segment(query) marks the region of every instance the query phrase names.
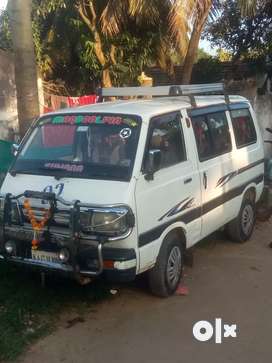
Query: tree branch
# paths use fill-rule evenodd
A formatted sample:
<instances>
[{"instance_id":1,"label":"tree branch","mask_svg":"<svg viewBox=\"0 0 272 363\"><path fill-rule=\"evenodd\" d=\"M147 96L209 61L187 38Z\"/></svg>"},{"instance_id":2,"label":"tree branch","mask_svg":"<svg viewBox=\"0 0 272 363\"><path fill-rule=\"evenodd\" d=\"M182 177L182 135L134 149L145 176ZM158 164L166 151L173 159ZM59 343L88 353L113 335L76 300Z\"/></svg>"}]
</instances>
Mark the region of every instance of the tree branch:
<instances>
[{"instance_id":1,"label":"tree branch","mask_svg":"<svg viewBox=\"0 0 272 363\"><path fill-rule=\"evenodd\" d=\"M93 19L93 23L95 23L97 18L93 2L93 0L89 0L89 6Z\"/></svg>"},{"instance_id":2,"label":"tree branch","mask_svg":"<svg viewBox=\"0 0 272 363\"><path fill-rule=\"evenodd\" d=\"M116 51L116 48L112 43L110 53L110 58L113 64L116 65L117 62L116 61L115 55Z\"/></svg>"},{"instance_id":3,"label":"tree branch","mask_svg":"<svg viewBox=\"0 0 272 363\"><path fill-rule=\"evenodd\" d=\"M85 0L80 0L78 6L77 4L77 8L78 10L80 15L85 23L92 32L96 31L95 30L95 22L90 20L90 16L89 18L88 13L85 4Z\"/></svg>"}]
</instances>

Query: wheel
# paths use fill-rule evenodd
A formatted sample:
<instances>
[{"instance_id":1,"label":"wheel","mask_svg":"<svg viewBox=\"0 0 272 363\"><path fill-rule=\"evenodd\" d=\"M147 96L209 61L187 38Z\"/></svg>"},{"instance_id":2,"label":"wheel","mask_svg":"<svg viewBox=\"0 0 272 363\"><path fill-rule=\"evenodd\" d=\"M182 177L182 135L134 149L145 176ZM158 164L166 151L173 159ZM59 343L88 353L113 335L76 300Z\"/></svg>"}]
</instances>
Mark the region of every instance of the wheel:
<instances>
[{"instance_id":1,"label":"wheel","mask_svg":"<svg viewBox=\"0 0 272 363\"><path fill-rule=\"evenodd\" d=\"M160 250L155 266L148 273L149 285L151 290L154 295L162 297L167 297L174 294L180 282L182 275L184 260L184 252L183 245L179 238L177 234L173 234L166 238L163 243Z\"/></svg>"},{"instance_id":2,"label":"wheel","mask_svg":"<svg viewBox=\"0 0 272 363\"><path fill-rule=\"evenodd\" d=\"M245 199L242 204L239 214L236 219L230 222L227 226L227 232L229 236L233 241L241 243L248 241L252 235L256 219L256 210L255 203L249 199Z\"/></svg>"}]
</instances>

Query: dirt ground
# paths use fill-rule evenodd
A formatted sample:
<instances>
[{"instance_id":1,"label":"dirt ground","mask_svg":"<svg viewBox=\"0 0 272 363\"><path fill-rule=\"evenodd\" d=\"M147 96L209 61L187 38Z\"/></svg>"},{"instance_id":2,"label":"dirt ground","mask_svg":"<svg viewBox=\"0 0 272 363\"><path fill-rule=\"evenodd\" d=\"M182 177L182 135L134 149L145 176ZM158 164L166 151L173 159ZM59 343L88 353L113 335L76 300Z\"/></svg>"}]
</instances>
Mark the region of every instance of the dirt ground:
<instances>
[{"instance_id":1,"label":"dirt ground","mask_svg":"<svg viewBox=\"0 0 272 363\"><path fill-rule=\"evenodd\" d=\"M232 243L217 236L209 238L205 244L201 243L194 251L194 268L186 268L185 283L189 290L189 296L177 296L167 299L161 299L150 296L147 290L137 284L119 287L117 294L111 299L98 304L87 315L84 322L80 322L67 330L65 318L56 332L34 345L20 362L27 363L55 363L59 362L76 363L104 363L169 362L178 363L215 362L264 363L272 361L272 249L268 247L272 239L272 221L258 224L251 242L241 245ZM238 338L223 338L222 344L215 344L214 337L208 342L199 342L193 337L192 330L194 324L201 319L214 322L215 318L221 318L227 324L238 324Z\"/></svg>"}]
</instances>

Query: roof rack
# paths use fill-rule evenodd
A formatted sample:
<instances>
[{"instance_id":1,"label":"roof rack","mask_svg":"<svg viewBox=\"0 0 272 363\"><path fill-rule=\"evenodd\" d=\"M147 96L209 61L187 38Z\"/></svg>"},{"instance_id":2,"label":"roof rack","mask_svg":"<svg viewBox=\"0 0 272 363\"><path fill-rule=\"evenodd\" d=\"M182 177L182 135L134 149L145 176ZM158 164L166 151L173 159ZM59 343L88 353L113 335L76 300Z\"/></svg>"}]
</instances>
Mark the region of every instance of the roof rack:
<instances>
[{"instance_id":1,"label":"roof rack","mask_svg":"<svg viewBox=\"0 0 272 363\"><path fill-rule=\"evenodd\" d=\"M204 84L182 85L159 86L151 87L148 86L144 87L123 87L102 88L98 89L97 93L102 103L105 97L163 97L167 96L169 97L178 96L189 96L192 107L196 107L196 103L195 96L198 95L220 94L225 96L225 100L228 105L229 101L229 96L226 94L223 83L213 83L209 84Z\"/></svg>"}]
</instances>

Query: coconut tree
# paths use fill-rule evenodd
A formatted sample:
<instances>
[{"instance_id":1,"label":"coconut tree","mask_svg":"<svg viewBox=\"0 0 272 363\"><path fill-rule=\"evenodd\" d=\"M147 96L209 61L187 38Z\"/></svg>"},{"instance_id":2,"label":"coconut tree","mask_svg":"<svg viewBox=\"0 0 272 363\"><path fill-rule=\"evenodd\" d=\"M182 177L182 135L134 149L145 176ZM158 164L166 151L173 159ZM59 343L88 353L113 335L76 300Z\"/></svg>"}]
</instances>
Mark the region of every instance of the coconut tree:
<instances>
[{"instance_id":1,"label":"coconut tree","mask_svg":"<svg viewBox=\"0 0 272 363\"><path fill-rule=\"evenodd\" d=\"M243 15L248 16L253 16L256 12L258 5L263 6L272 5L272 0L265 0L261 1L255 0L239 0L239 2L242 12Z\"/></svg>"},{"instance_id":2,"label":"coconut tree","mask_svg":"<svg viewBox=\"0 0 272 363\"><path fill-rule=\"evenodd\" d=\"M210 16L211 18L216 14L220 4L218 0L198 0L194 1L190 1L189 6L185 11L185 14L187 11L187 24L191 22L192 27L188 45L185 54L186 54L183 65L182 82L184 84L190 83L192 75L193 66L197 58L199 43L202 32L207 21ZM181 46L180 50L183 51L185 42L181 38L180 41L177 33L176 34L176 30L179 26L179 16L183 20L184 18L182 14L184 13L184 0L180 0L174 2L173 8L171 14L171 26L172 34L178 36L174 37L179 40L178 44L180 46Z\"/></svg>"},{"instance_id":3,"label":"coconut tree","mask_svg":"<svg viewBox=\"0 0 272 363\"><path fill-rule=\"evenodd\" d=\"M11 25L11 29L13 45L15 66L15 76L17 95L17 104L20 136L23 136L29 127L31 123L39 114L39 103L37 83L37 76L32 33L31 18L32 0L9 0L8 9Z\"/></svg>"},{"instance_id":4,"label":"coconut tree","mask_svg":"<svg viewBox=\"0 0 272 363\"><path fill-rule=\"evenodd\" d=\"M112 84L111 70L116 63L116 54L117 50L114 44L113 39L121 34L127 27L129 23L133 20L136 27L145 29L147 24L155 26L159 39L157 50L157 59L159 65L167 65L167 58L174 46L178 51L181 59L185 57L184 71L184 83L188 83L191 77L193 64L196 58L199 40L202 31L209 14L219 0L74 0L47 0L42 2L46 11L52 11L57 7L73 3L85 24L90 32L90 37L94 53L102 69L102 85L109 88Z\"/></svg>"},{"instance_id":5,"label":"coconut tree","mask_svg":"<svg viewBox=\"0 0 272 363\"><path fill-rule=\"evenodd\" d=\"M177 0L100 0L77 0L77 8L81 17L94 37L94 49L98 60L103 68L102 83L103 87L110 87L112 84L110 73L110 66L116 62L115 57L116 49L113 44L109 46L106 40L119 34L126 26L128 20L133 18L136 22L136 26L140 27L146 23L151 23L158 26L158 31L160 35L160 46L158 50L158 61L162 63L168 45L168 52L171 47L170 43L173 38L183 56L184 56L188 46L188 32L189 30L188 21L194 9L196 0L188 0L181 2Z\"/></svg>"},{"instance_id":6,"label":"coconut tree","mask_svg":"<svg viewBox=\"0 0 272 363\"><path fill-rule=\"evenodd\" d=\"M243 16L244 15L254 15L255 12L257 7L257 0L239 0L239 4L241 8Z\"/></svg>"}]
</instances>

